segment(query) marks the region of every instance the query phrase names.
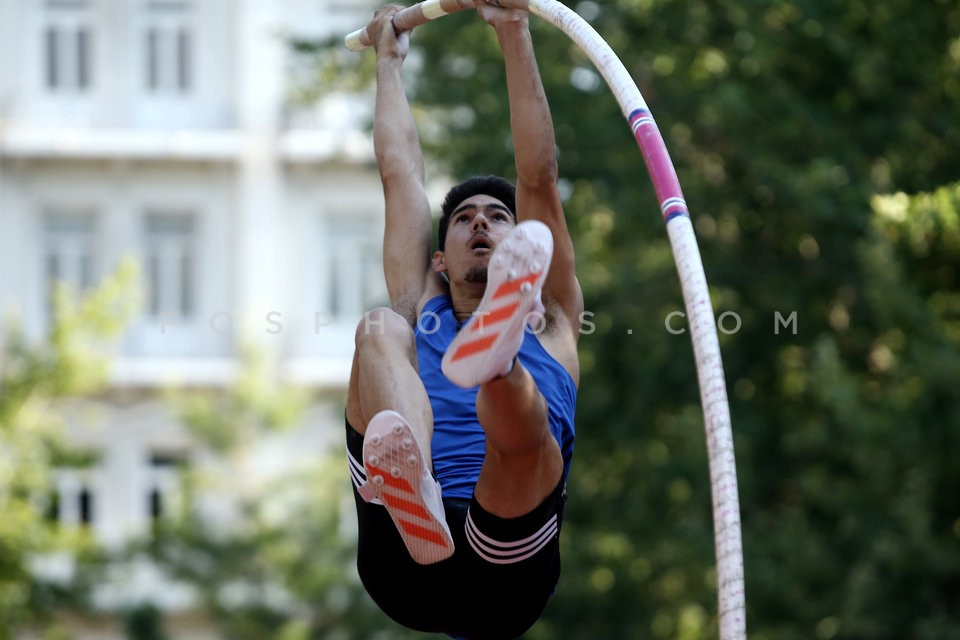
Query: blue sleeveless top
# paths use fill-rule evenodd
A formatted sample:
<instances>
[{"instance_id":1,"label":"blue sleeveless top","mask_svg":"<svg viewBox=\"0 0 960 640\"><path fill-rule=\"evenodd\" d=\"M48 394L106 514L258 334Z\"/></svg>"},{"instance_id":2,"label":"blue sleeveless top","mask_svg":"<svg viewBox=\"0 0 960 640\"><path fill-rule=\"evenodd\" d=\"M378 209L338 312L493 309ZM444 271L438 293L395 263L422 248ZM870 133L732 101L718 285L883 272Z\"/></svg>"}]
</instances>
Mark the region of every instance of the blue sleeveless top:
<instances>
[{"instance_id":1,"label":"blue sleeveless top","mask_svg":"<svg viewBox=\"0 0 960 640\"><path fill-rule=\"evenodd\" d=\"M449 296L441 295L431 299L422 309L415 330L419 374L427 390L434 417L432 448L433 465L444 497L471 499L485 454L485 434L476 417L476 398L479 388L463 389L453 384L443 374L441 368L442 357L458 331L459 325ZM560 447L564 463L564 479L568 474L574 446L574 418L577 388L571 376L543 347L536 335L527 330L519 354L519 360L531 374L547 403L550 428Z\"/></svg>"}]
</instances>

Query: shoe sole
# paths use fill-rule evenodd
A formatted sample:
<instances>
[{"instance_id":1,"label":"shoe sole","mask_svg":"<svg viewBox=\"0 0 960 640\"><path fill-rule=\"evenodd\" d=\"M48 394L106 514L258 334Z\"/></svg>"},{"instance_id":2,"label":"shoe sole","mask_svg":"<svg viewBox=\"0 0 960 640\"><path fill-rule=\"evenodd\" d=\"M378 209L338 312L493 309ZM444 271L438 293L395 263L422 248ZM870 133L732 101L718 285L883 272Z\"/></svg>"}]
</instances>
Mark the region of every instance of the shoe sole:
<instances>
[{"instance_id":1,"label":"shoe sole","mask_svg":"<svg viewBox=\"0 0 960 640\"><path fill-rule=\"evenodd\" d=\"M463 388L470 388L496 378L505 370L516 355L522 343L528 314L538 309L541 289L546 278L552 257L553 241L552 234L546 225L538 221L524 221L495 250L489 262L487 288L478 308L448 347L441 364L443 372L450 381Z\"/></svg>"},{"instance_id":2,"label":"shoe sole","mask_svg":"<svg viewBox=\"0 0 960 640\"><path fill-rule=\"evenodd\" d=\"M420 564L432 564L450 557L454 551L454 544L448 527L443 517L442 501L434 505L434 512L428 507L423 491L424 474L433 481L432 477L426 469L420 449L409 426L401 416L394 412L380 412L369 422L364 440L363 456L367 479L373 490L373 496L383 503L402 538L413 560ZM436 487L436 499L440 500L440 488Z\"/></svg>"}]
</instances>

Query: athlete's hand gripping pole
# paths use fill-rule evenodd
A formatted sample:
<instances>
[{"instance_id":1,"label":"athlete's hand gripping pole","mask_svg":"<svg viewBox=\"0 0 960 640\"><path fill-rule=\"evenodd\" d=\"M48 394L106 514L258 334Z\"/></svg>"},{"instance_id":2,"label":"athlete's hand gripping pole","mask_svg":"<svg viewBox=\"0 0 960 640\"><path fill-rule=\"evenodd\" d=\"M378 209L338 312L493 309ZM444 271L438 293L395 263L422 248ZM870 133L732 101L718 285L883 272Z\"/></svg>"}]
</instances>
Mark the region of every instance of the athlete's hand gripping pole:
<instances>
[{"instance_id":1,"label":"athlete's hand gripping pole","mask_svg":"<svg viewBox=\"0 0 960 640\"><path fill-rule=\"evenodd\" d=\"M440 17L464 10L475 8L476 4L474 0L427 0L401 10L394 15L392 22L397 33L407 31ZM352 51L359 51L371 46L372 42L365 27L346 35L345 40L345 47ZM528 9L528 0L499 0L494 4L507 8Z\"/></svg>"}]
</instances>

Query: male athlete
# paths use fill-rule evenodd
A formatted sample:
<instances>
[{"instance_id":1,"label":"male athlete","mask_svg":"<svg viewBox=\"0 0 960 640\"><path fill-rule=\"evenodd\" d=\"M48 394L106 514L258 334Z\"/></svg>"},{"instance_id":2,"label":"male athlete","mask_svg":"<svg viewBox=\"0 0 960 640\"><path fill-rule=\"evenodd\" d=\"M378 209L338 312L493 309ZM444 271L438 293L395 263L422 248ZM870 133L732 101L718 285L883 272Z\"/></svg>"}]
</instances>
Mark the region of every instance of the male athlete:
<instances>
[{"instance_id":1,"label":"male athlete","mask_svg":"<svg viewBox=\"0 0 960 640\"><path fill-rule=\"evenodd\" d=\"M391 306L368 311L358 328L346 409L348 458L355 489L359 529L358 570L369 595L391 618L410 628L470 639L516 638L537 621L560 576L558 542L574 436L573 422L579 371L577 344L584 301L575 274L574 250L562 211L552 120L532 48L527 12L480 3L477 12L495 30L505 61L517 175L516 186L501 177L482 176L469 179L450 190L441 208L438 251L431 253L431 214L424 187L424 169L417 133L401 79L401 66L409 50L409 33L396 34L390 21L398 6L380 8L367 28L377 54L374 143L385 199L384 270Z\"/></svg>"}]
</instances>

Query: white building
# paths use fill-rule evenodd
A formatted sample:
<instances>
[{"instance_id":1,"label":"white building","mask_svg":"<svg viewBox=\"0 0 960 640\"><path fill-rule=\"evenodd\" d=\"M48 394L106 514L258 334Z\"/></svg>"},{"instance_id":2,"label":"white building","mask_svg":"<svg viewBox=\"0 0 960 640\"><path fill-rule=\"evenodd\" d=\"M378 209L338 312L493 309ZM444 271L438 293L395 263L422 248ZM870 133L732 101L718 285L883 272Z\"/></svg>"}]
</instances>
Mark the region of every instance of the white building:
<instances>
[{"instance_id":1,"label":"white building","mask_svg":"<svg viewBox=\"0 0 960 640\"><path fill-rule=\"evenodd\" d=\"M384 301L379 249L382 230L382 197L369 135L360 128L372 99L330 95L307 113L288 103L288 35L315 37L341 35L364 24L373 9L369 0L0 0L0 314L17 314L31 339L41 340L49 326L51 288L60 279L82 288L95 285L126 256L136 257L142 267L144 306L121 342L107 399L77 411L69 426L74 442L100 455L93 469L59 472L57 517L64 522L86 523L107 546L150 531L151 520L177 492L172 465L190 454L195 444L158 395L165 383L216 387L228 383L237 366L240 340L251 340L275 358L292 381L336 394L345 390L356 323L363 309ZM313 407L294 438L300 451L342 438L342 423L325 407Z\"/></svg>"}]
</instances>

